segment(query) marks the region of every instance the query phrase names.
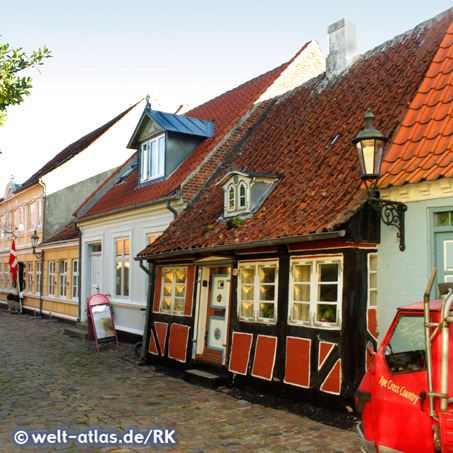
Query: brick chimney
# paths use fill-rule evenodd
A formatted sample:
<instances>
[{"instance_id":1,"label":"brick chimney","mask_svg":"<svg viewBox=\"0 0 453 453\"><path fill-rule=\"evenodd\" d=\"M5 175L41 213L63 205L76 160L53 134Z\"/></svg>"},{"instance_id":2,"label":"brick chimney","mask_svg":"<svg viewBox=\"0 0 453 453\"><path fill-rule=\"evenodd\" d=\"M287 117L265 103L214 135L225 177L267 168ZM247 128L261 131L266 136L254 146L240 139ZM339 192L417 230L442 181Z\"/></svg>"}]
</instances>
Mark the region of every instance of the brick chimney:
<instances>
[{"instance_id":1,"label":"brick chimney","mask_svg":"<svg viewBox=\"0 0 453 453\"><path fill-rule=\"evenodd\" d=\"M329 45L329 53L326 60L326 72L329 79L339 74L351 64L353 58L356 54L356 28L355 24L345 19L342 19L328 27Z\"/></svg>"}]
</instances>

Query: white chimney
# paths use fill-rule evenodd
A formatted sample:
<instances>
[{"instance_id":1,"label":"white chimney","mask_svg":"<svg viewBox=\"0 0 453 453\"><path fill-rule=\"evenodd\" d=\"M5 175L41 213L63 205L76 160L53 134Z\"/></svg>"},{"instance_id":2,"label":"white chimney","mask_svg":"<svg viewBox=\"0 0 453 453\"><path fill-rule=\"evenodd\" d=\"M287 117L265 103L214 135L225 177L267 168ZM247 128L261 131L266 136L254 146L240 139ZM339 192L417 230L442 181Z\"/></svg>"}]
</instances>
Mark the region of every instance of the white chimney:
<instances>
[{"instance_id":1,"label":"white chimney","mask_svg":"<svg viewBox=\"0 0 453 453\"><path fill-rule=\"evenodd\" d=\"M328 27L329 43L329 53L326 60L326 72L329 79L339 74L351 64L352 60L356 54L356 28L355 24L345 19L342 19Z\"/></svg>"}]
</instances>

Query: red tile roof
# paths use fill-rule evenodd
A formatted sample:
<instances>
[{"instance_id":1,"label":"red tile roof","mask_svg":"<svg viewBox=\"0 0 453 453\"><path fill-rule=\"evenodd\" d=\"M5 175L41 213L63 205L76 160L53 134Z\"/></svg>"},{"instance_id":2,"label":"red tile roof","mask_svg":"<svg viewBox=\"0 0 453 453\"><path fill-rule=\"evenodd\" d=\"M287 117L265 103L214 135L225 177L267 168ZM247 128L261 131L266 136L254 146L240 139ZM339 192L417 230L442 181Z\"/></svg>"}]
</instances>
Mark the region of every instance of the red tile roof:
<instances>
[{"instance_id":1,"label":"red tile roof","mask_svg":"<svg viewBox=\"0 0 453 453\"><path fill-rule=\"evenodd\" d=\"M98 201L79 217L79 219L105 214L123 208L133 207L171 196L185 184L183 195L185 201L189 200L198 190L217 166L217 162L212 162L213 167L203 173L198 170L204 164L207 157L225 138L231 130L250 110L259 99L273 86L276 90L282 89L281 85L285 85L283 89L290 89L300 84L302 75L306 81L311 75L310 70L315 75L321 73L324 67L324 62L321 55L313 50L313 43L309 43L303 47L293 59L286 63L188 112L186 116L215 122L214 135L203 142L170 177L160 182L137 187L137 171L133 172L122 185L115 185L106 192ZM287 79L280 81L280 77L287 69L292 71ZM188 185L188 178L194 176L194 172L198 172L197 177L193 177ZM307 61L299 63L299 56ZM293 62L297 62L297 67L291 66Z\"/></svg>"},{"instance_id":2,"label":"red tile roof","mask_svg":"<svg viewBox=\"0 0 453 453\"><path fill-rule=\"evenodd\" d=\"M50 238L43 242L44 244L47 243L51 243L71 240L79 238L79 234L78 230L74 227L74 223L72 222L65 227Z\"/></svg>"},{"instance_id":3,"label":"red tile roof","mask_svg":"<svg viewBox=\"0 0 453 453\"><path fill-rule=\"evenodd\" d=\"M181 251L206 250L218 246L231 246L258 241L307 235L334 230L341 227L363 203L365 191L361 187L360 173L356 152L350 141L363 127L363 116L369 106L377 118L376 127L392 140L410 104L414 99L433 58L436 54L452 21L451 13L445 13L432 22L425 23L358 58L350 69L329 81L322 75L285 95L269 110L244 144L236 148L212 179L212 183L205 193L175 220L159 239L140 253L142 257ZM260 209L239 228L227 230L224 222L217 222L223 211L223 189L215 185L226 173L230 164L240 171L274 173L282 179Z\"/></svg>"},{"instance_id":4,"label":"red tile roof","mask_svg":"<svg viewBox=\"0 0 453 453\"><path fill-rule=\"evenodd\" d=\"M382 188L435 180L443 177L451 177L453 173L453 46L453 24L451 24L412 102L392 145L385 158L382 168L383 176L378 184Z\"/></svg>"},{"instance_id":5,"label":"red tile roof","mask_svg":"<svg viewBox=\"0 0 453 453\"><path fill-rule=\"evenodd\" d=\"M39 170L34 174L21 186L20 190L37 183L41 177L63 164L90 146L94 142L131 111L131 110L139 104L137 103L124 111L112 120L68 146L47 163Z\"/></svg>"}]
</instances>

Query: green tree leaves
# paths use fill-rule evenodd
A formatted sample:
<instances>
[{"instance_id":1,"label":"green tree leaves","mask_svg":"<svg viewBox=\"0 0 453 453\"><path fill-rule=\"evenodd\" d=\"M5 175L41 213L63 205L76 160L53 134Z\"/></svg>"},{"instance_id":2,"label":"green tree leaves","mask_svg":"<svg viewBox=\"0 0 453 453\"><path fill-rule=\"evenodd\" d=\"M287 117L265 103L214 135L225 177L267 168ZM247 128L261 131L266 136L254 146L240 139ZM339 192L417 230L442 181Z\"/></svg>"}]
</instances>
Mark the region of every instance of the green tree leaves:
<instances>
[{"instance_id":1,"label":"green tree leaves","mask_svg":"<svg viewBox=\"0 0 453 453\"><path fill-rule=\"evenodd\" d=\"M32 78L28 76L23 78L19 73L24 70L37 67L44 64L44 59L51 57L51 53L46 46L35 51L31 55L27 55L22 48L12 49L9 44L0 44L0 126L3 126L6 115L7 108L12 105L18 105L24 101L24 96L28 96L32 87Z\"/></svg>"}]
</instances>

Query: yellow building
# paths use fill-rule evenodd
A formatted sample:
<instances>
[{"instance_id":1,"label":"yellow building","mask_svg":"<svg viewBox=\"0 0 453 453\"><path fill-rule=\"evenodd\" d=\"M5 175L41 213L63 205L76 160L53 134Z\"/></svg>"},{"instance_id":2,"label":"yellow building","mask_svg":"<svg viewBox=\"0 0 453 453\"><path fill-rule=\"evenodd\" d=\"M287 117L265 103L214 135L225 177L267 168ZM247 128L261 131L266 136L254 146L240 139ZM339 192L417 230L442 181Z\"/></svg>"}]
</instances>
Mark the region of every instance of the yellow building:
<instances>
[{"instance_id":1,"label":"yellow building","mask_svg":"<svg viewBox=\"0 0 453 453\"><path fill-rule=\"evenodd\" d=\"M126 148L131 132L136 125L141 111L136 103L107 123L67 146L22 184L11 181L7 184L4 197L0 201L0 308L7 308L9 294L21 294L21 310L51 317L57 317L76 322L80 317L80 297L79 232L71 225L72 214L86 198L96 190L133 152ZM14 287L10 270L9 261L13 237L16 245L19 284Z\"/></svg>"},{"instance_id":2,"label":"yellow building","mask_svg":"<svg viewBox=\"0 0 453 453\"><path fill-rule=\"evenodd\" d=\"M12 243L14 237L17 255L18 267L18 281L20 281L20 288L24 296L23 303L33 310L39 310L41 296L42 264L32 252L32 242L31 238L34 232L42 236L43 222L43 206L44 188L39 182L22 190L20 186L11 181L7 185L4 196L0 201L0 304L7 304L7 294L18 294L19 286L14 287L9 262Z\"/></svg>"}]
</instances>

